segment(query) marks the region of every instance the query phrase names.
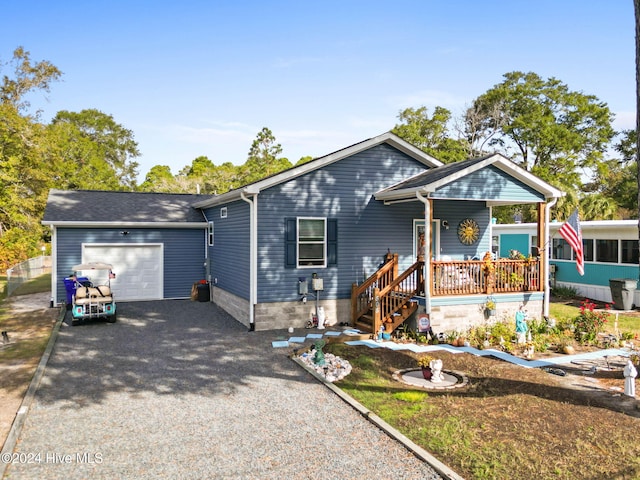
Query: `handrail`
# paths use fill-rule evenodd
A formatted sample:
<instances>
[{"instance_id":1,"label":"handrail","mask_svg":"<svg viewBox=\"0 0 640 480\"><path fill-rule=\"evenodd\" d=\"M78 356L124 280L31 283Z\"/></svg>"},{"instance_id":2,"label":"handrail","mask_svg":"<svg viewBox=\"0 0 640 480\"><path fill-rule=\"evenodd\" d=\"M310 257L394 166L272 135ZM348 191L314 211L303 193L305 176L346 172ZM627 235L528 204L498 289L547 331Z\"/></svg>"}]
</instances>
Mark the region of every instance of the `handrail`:
<instances>
[{"instance_id":1,"label":"handrail","mask_svg":"<svg viewBox=\"0 0 640 480\"><path fill-rule=\"evenodd\" d=\"M374 299L375 308L374 309L374 331L377 332L382 324L393 319L394 314L396 314L420 292L424 284L423 269L425 263L419 259L411 266L384 288L377 290ZM375 302L376 297L379 301Z\"/></svg>"},{"instance_id":2,"label":"handrail","mask_svg":"<svg viewBox=\"0 0 640 480\"><path fill-rule=\"evenodd\" d=\"M444 296L477 294L504 293L530 291L540 291L543 287L540 277L540 259L526 259L520 260L500 259L487 263L480 261L432 261L432 284L431 295L436 296Z\"/></svg>"},{"instance_id":3,"label":"handrail","mask_svg":"<svg viewBox=\"0 0 640 480\"><path fill-rule=\"evenodd\" d=\"M397 275L398 269L398 254L387 254L385 263L375 272L370 276L360 285L352 284L352 321L364 315L371 307L371 303L374 297L373 292L374 288L383 288L390 284Z\"/></svg>"}]
</instances>

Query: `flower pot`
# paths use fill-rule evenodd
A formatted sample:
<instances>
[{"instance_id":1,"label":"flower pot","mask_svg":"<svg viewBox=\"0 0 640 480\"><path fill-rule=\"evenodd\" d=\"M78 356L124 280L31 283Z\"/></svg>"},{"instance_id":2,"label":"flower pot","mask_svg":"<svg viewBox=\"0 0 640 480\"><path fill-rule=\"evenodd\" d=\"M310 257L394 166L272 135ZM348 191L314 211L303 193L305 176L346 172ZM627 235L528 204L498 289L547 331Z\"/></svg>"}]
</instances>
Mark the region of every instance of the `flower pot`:
<instances>
[{"instance_id":1,"label":"flower pot","mask_svg":"<svg viewBox=\"0 0 640 480\"><path fill-rule=\"evenodd\" d=\"M431 380L432 376L432 371L430 367L422 367L422 371L423 377L425 380Z\"/></svg>"}]
</instances>

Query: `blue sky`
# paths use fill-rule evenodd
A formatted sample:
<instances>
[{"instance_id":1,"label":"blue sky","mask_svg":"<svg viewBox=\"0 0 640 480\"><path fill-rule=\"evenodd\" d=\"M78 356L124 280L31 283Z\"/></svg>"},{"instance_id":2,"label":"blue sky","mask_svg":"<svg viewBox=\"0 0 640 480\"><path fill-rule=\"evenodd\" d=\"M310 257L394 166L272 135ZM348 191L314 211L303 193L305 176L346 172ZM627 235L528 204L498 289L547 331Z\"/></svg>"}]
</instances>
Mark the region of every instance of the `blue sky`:
<instances>
[{"instance_id":1,"label":"blue sky","mask_svg":"<svg viewBox=\"0 0 640 480\"><path fill-rule=\"evenodd\" d=\"M62 81L53 84L49 95L36 95L31 101L47 121L59 110L99 109L133 132L141 150L139 182L153 165L169 165L174 174L198 156L206 155L217 165L226 162L244 164L252 141L264 126L270 129L293 164L302 156L321 156L392 129L400 111L408 107L446 107L457 117L478 96L502 80L503 73L519 70L559 79L573 90L599 97L616 115L615 128L635 128L635 53L633 0L606 0L470 0L322 1L128 1L23 0L3 3L0 18L0 61L7 62L16 46L25 46L34 61L49 60L63 72Z\"/></svg>"}]
</instances>

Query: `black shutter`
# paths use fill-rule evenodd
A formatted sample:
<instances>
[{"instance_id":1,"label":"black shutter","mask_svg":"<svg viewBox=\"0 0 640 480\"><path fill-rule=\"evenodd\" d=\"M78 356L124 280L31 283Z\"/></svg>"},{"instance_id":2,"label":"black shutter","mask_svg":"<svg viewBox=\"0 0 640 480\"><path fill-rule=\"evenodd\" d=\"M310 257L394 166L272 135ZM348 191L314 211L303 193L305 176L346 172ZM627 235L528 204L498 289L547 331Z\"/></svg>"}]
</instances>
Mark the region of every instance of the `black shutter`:
<instances>
[{"instance_id":1,"label":"black shutter","mask_svg":"<svg viewBox=\"0 0 640 480\"><path fill-rule=\"evenodd\" d=\"M296 254L297 250L296 245L297 238L297 234L296 230L297 226L296 218L285 218L285 268L296 268L297 264Z\"/></svg>"},{"instance_id":2,"label":"black shutter","mask_svg":"<svg viewBox=\"0 0 640 480\"><path fill-rule=\"evenodd\" d=\"M327 219L327 266L333 266L337 265L338 259L338 253L337 249L338 245L338 219Z\"/></svg>"}]
</instances>

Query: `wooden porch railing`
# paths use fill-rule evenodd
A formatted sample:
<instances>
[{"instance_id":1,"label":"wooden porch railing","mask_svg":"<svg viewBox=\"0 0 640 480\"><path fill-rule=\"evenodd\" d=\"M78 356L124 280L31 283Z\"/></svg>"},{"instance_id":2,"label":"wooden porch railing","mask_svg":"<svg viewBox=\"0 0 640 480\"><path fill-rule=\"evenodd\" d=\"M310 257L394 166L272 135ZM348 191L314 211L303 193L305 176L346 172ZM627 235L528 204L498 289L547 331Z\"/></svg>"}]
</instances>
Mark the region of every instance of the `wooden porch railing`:
<instances>
[{"instance_id":1,"label":"wooden porch railing","mask_svg":"<svg viewBox=\"0 0 640 480\"><path fill-rule=\"evenodd\" d=\"M411 298L424 295L424 262L420 259L404 272L398 275L398 254L388 254L385 263L372 275L361 284L352 286L351 303L351 325L376 333L384 323L386 332L390 332L403 322L417 307ZM529 291L540 291L542 287L540 280L540 263L538 259L527 259L521 260L502 259L494 261L431 261L431 293L432 297L445 296L518 292Z\"/></svg>"},{"instance_id":2,"label":"wooden porch railing","mask_svg":"<svg viewBox=\"0 0 640 480\"><path fill-rule=\"evenodd\" d=\"M420 260L398 276L398 254L387 255L385 264L362 284L352 286L352 325L370 329L372 333L378 332L381 326L385 324L385 331L389 333L406 319L416 309L418 305L411 305L412 298L423 290L424 281L423 272L424 263Z\"/></svg>"},{"instance_id":3,"label":"wooden porch railing","mask_svg":"<svg viewBox=\"0 0 640 480\"><path fill-rule=\"evenodd\" d=\"M436 296L443 296L473 294L520 292L527 291L539 291L542 287L540 280L540 263L538 259L527 259L521 260L502 259L490 262L493 267L488 269L484 261L432 261L432 278L431 295Z\"/></svg>"}]
</instances>

